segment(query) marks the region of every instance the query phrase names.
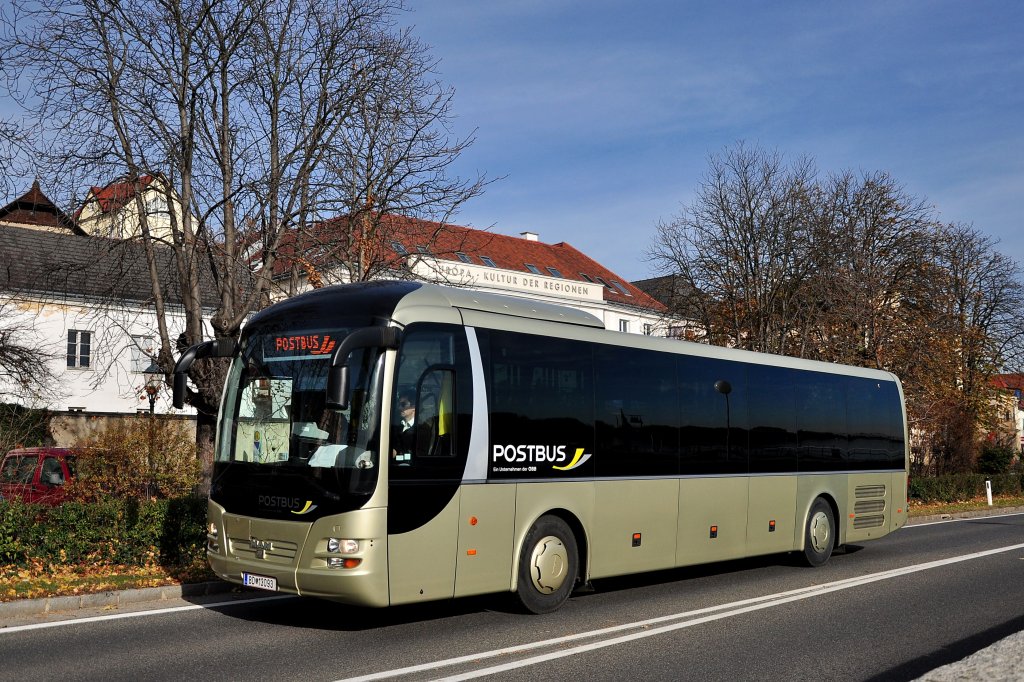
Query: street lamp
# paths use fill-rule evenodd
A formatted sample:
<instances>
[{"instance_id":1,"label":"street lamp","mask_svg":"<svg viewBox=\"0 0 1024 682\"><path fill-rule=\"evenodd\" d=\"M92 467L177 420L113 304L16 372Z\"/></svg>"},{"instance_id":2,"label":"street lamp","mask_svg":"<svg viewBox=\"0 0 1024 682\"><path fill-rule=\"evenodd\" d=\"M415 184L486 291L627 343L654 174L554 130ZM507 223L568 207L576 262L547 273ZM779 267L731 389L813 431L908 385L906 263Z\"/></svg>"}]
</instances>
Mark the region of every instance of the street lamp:
<instances>
[{"instance_id":1,"label":"street lamp","mask_svg":"<svg viewBox=\"0 0 1024 682\"><path fill-rule=\"evenodd\" d=\"M151 360L150 364L144 371L145 380L144 390L149 402L149 410L151 416L155 411L155 404L156 398L163 381L163 373L155 361Z\"/></svg>"},{"instance_id":2,"label":"street lamp","mask_svg":"<svg viewBox=\"0 0 1024 682\"><path fill-rule=\"evenodd\" d=\"M163 373L153 359L144 371L145 381L144 390L149 402L149 450L147 454L147 460L148 470L145 483L145 498L150 499L152 491L153 457L155 447L154 416L156 398L163 381Z\"/></svg>"}]
</instances>

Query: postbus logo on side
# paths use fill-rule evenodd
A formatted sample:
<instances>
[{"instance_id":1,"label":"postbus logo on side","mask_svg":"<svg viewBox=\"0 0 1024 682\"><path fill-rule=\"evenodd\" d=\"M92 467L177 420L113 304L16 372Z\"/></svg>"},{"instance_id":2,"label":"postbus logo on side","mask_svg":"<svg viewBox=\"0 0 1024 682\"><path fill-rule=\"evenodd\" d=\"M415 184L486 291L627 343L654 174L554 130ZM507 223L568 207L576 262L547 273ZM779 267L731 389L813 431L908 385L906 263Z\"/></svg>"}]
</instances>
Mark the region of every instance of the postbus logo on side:
<instances>
[{"instance_id":1,"label":"postbus logo on side","mask_svg":"<svg viewBox=\"0 0 1024 682\"><path fill-rule=\"evenodd\" d=\"M592 455L584 452L584 448L576 448L571 458L567 454L567 445L509 445L493 444L491 466L500 471L536 471L538 466L550 464L552 469L560 471L568 471L578 468L588 461Z\"/></svg>"}]
</instances>

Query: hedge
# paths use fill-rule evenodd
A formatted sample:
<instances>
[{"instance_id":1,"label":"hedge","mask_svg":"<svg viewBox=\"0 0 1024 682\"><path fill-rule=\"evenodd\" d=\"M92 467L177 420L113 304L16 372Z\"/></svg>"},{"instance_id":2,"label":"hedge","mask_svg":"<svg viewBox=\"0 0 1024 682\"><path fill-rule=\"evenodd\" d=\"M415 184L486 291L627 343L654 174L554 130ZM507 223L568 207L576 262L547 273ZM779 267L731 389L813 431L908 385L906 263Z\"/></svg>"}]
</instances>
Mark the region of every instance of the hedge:
<instances>
[{"instance_id":1,"label":"hedge","mask_svg":"<svg viewBox=\"0 0 1024 682\"><path fill-rule=\"evenodd\" d=\"M934 502L952 502L963 501L986 495L985 480L992 481L992 491L994 495L1021 495L1024 488L1024 473L1010 473L996 475L974 474L963 474L934 477L910 477L909 498L925 503Z\"/></svg>"},{"instance_id":2,"label":"hedge","mask_svg":"<svg viewBox=\"0 0 1024 682\"><path fill-rule=\"evenodd\" d=\"M188 566L205 555L206 499L180 498L146 502L112 499L94 503L68 502L52 508L15 502L0 502L0 565L23 566L37 561L47 565L74 564L100 564L146 566L156 563L170 567Z\"/></svg>"}]
</instances>

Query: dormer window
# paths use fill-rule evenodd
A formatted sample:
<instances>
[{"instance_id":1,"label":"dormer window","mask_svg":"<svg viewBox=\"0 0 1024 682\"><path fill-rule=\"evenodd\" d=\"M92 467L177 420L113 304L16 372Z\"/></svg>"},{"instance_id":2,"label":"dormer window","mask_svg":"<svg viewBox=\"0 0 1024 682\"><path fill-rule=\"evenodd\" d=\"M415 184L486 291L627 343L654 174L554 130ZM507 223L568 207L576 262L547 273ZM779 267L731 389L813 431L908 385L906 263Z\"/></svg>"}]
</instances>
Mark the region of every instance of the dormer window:
<instances>
[{"instance_id":1,"label":"dormer window","mask_svg":"<svg viewBox=\"0 0 1024 682\"><path fill-rule=\"evenodd\" d=\"M605 287L612 291L612 292L617 293L617 291L606 281L600 276L596 276L596 280Z\"/></svg>"},{"instance_id":2,"label":"dormer window","mask_svg":"<svg viewBox=\"0 0 1024 682\"><path fill-rule=\"evenodd\" d=\"M417 251L421 254L431 255L431 253L428 247L424 245L417 245L416 247Z\"/></svg>"},{"instance_id":3,"label":"dormer window","mask_svg":"<svg viewBox=\"0 0 1024 682\"><path fill-rule=\"evenodd\" d=\"M534 265L529 263L524 263L525 267L533 274L541 275L542 274L538 267Z\"/></svg>"},{"instance_id":4,"label":"dormer window","mask_svg":"<svg viewBox=\"0 0 1024 682\"><path fill-rule=\"evenodd\" d=\"M496 264L490 257L481 255L480 258L485 265L490 267L497 268Z\"/></svg>"},{"instance_id":5,"label":"dormer window","mask_svg":"<svg viewBox=\"0 0 1024 682\"><path fill-rule=\"evenodd\" d=\"M623 294L627 296L633 296L620 282L615 281L610 282Z\"/></svg>"},{"instance_id":6,"label":"dormer window","mask_svg":"<svg viewBox=\"0 0 1024 682\"><path fill-rule=\"evenodd\" d=\"M551 274L552 276L560 278L564 278L561 272L557 269L553 267L547 267L547 269Z\"/></svg>"},{"instance_id":7,"label":"dormer window","mask_svg":"<svg viewBox=\"0 0 1024 682\"><path fill-rule=\"evenodd\" d=\"M594 283L594 280L588 275L586 273L580 272L580 276L586 281L590 283Z\"/></svg>"},{"instance_id":8,"label":"dormer window","mask_svg":"<svg viewBox=\"0 0 1024 682\"><path fill-rule=\"evenodd\" d=\"M472 263L471 259L466 253L462 252L455 252L455 254L461 262L466 263Z\"/></svg>"},{"instance_id":9,"label":"dormer window","mask_svg":"<svg viewBox=\"0 0 1024 682\"><path fill-rule=\"evenodd\" d=\"M390 242L391 246L396 253L403 256L408 256L409 253L402 243L396 240Z\"/></svg>"}]
</instances>

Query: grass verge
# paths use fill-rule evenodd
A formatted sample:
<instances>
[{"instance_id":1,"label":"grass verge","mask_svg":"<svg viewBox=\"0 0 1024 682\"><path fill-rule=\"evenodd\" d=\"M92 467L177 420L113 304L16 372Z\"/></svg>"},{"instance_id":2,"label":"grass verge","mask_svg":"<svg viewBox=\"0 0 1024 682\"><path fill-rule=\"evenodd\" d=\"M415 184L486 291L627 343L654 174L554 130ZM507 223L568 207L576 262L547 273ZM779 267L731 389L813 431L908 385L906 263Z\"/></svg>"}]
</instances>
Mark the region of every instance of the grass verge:
<instances>
[{"instance_id":1,"label":"grass verge","mask_svg":"<svg viewBox=\"0 0 1024 682\"><path fill-rule=\"evenodd\" d=\"M970 500L947 503L916 503L912 501L909 508L909 514L910 518L935 515L950 514L989 509L986 497L982 496ZM993 509L1020 507L1024 506L1024 496L1000 496L993 498Z\"/></svg>"},{"instance_id":2,"label":"grass verge","mask_svg":"<svg viewBox=\"0 0 1024 682\"><path fill-rule=\"evenodd\" d=\"M154 565L144 567L111 565L89 566L46 566L37 564L26 567L0 566L0 601L87 594L100 592L211 581L215 578L205 563L193 566L169 567Z\"/></svg>"}]
</instances>

